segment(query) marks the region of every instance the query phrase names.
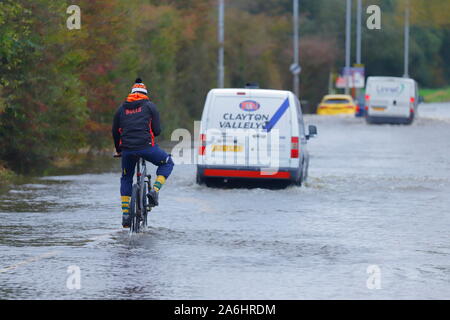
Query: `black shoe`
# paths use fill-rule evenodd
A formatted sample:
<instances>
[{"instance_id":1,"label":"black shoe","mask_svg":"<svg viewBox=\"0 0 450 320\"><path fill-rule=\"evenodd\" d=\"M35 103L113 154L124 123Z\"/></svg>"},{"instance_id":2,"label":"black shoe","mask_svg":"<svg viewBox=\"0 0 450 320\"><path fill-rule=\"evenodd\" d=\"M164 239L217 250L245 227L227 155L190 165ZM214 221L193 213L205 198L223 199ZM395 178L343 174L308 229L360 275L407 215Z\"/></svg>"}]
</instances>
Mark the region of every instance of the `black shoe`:
<instances>
[{"instance_id":1,"label":"black shoe","mask_svg":"<svg viewBox=\"0 0 450 320\"><path fill-rule=\"evenodd\" d=\"M159 205L159 200L158 202L159 194L155 190L151 190L147 195L149 202L150 207L154 207Z\"/></svg>"},{"instance_id":2,"label":"black shoe","mask_svg":"<svg viewBox=\"0 0 450 320\"><path fill-rule=\"evenodd\" d=\"M123 214L122 224L123 228L130 228L131 221L130 220L130 216L127 214Z\"/></svg>"}]
</instances>

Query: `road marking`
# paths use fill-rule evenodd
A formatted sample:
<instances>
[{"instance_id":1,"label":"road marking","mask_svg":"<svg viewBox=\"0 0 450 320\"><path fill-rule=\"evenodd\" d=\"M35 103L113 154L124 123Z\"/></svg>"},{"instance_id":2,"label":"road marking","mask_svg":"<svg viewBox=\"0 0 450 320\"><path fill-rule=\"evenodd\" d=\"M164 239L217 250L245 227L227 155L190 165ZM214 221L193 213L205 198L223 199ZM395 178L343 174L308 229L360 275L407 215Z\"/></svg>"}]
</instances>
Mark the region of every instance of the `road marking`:
<instances>
[{"instance_id":1,"label":"road marking","mask_svg":"<svg viewBox=\"0 0 450 320\"><path fill-rule=\"evenodd\" d=\"M61 251L52 251L44 254L33 257L2 269L0 269L0 273L4 273L15 269L21 266L22 266L35 262L48 258L55 256L61 253Z\"/></svg>"},{"instance_id":2,"label":"road marking","mask_svg":"<svg viewBox=\"0 0 450 320\"><path fill-rule=\"evenodd\" d=\"M10 266L0 269L0 274L3 273L14 270L22 266L48 258L53 257L63 252L61 251L52 251L45 253L22 261ZM91 241L96 241L101 240L108 237L112 235L113 234L109 233L107 234L101 235L88 239Z\"/></svg>"}]
</instances>

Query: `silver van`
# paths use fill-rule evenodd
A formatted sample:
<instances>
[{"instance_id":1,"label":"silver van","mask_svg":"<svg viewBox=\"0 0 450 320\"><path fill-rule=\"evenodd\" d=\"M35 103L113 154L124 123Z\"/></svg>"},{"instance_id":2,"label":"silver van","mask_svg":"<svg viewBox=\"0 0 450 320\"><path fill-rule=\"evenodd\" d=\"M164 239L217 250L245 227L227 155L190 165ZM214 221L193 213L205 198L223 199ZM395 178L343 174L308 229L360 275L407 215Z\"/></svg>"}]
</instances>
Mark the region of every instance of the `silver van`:
<instances>
[{"instance_id":1,"label":"silver van","mask_svg":"<svg viewBox=\"0 0 450 320\"><path fill-rule=\"evenodd\" d=\"M387 77L369 77L367 81L366 90L366 107L366 119L368 123L392 123L411 124L416 116L419 104L422 100L418 93L418 86L416 81L409 78Z\"/></svg>"}]
</instances>

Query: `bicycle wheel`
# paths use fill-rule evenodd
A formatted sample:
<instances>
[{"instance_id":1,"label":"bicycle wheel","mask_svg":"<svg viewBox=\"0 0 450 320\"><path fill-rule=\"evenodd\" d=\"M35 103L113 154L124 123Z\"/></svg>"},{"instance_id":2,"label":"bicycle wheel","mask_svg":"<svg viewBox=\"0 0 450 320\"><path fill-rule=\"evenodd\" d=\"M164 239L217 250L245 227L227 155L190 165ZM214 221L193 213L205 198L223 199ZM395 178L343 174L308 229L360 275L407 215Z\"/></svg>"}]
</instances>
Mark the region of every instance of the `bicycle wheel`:
<instances>
[{"instance_id":1,"label":"bicycle wheel","mask_svg":"<svg viewBox=\"0 0 450 320\"><path fill-rule=\"evenodd\" d=\"M139 231L140 223L138 215L138 205L139 201L138 197L139 195L138 190L138 186L135 184L132 189L132 195L130 203L130 207L129 212L131 225L130 223L130 232L134 233L138 233Z\"/></svg>"},{"instance_id":2,"label":"bicycle wheel","mask_svg":"<svg viewBox=\"0 0 450 320\"><path fill-rule=\"evenodd\" d=\"M142 205L142 225L145 229L147 226L148 206L148 201L147 197L148 189L147 185L144 182L143 188Z\"/></svg>"}]
</instances>

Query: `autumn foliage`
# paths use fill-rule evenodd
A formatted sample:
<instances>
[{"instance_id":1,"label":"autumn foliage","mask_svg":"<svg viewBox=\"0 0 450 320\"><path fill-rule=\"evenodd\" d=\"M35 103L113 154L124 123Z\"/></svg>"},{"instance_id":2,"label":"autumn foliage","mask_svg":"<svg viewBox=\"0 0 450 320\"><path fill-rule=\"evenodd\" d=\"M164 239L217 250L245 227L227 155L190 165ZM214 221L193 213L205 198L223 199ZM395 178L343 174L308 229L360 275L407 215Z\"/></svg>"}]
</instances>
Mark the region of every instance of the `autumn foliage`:
<instances>
[{"instance_id":1,"label":"autumn foliage","mask_svg":"<svg viewBox=\"0 0 450 320\"><path fill-rule=\"evenodd\" d=\"M135 78L141 76L150 91L150 96L160 109L165 137L169 136L173 129L181 127L191 129L195 119L199 119L207 91L217 85L217 0L72 0L0 0L0 162L18 171L29 172L68 152L76 152L81 148L93 150L111 148L110 130L112 115L128 93ZM292 76L288 70L292 60L292 0L226 0L226 87L242 87L247 81L255 81L265 88L292 90ZM338 0L305 0L301 2L300 51L302 68L301 81L301 99L309 101L304 110L313 113L316 102L327 93L330 73L339 71L343 64L345 2ZM450 33L447 1L434 0L410 0L413 6L412 21L411 72L421 85L429 87L444 86L450 84ZM400 0L372 0L383 9L383 29L379 31L364 30L363 57L369 75L402 75L402 18L404 8ZM73 4L81 7L81 30L67 30L67 7Z\"/></svg>"}]
</instances>

